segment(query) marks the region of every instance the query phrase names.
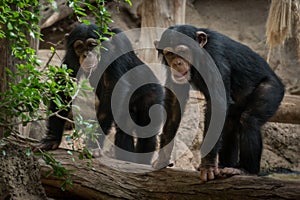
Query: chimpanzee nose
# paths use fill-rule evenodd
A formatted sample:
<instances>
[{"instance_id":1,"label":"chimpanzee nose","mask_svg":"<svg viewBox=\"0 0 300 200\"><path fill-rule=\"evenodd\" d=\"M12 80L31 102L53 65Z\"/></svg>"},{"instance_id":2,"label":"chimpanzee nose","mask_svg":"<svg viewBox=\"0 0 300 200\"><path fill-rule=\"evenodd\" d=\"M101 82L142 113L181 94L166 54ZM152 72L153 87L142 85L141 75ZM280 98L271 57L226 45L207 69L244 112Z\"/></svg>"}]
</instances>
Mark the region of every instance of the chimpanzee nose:
<instances>
[{"instance_id":1,"label":"chimpanzee nose","mask_svg":"<svg viewBox=\"0 0 300 200\"><path fill-rule=\"evenodd\" d=\"M88 52L84 52L83 55L84 59L85 58L88 56Z\"/></svg>"},{"instance_id":2,"label":"chimpanzee nose","mask_svg":"<svg viewBox=\"0 0 300 200\"><path fill-rule=\"evenodd\" d=\"M181 60L177 60L175 63L176 66L181 66L182 65L182 61Z\"/></svg>"}]
</instances>

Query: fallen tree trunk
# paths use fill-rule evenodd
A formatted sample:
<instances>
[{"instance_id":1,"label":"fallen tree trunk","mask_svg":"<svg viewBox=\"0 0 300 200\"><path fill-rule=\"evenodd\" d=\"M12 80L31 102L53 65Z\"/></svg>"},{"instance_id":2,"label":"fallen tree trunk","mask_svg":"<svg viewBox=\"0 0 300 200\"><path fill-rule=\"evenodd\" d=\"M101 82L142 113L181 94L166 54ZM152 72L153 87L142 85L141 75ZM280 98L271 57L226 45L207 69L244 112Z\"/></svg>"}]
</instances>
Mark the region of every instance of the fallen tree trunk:
<instances>
[{"instance_id":1,"label":"fallen tree trunk","mask_svg":"<svg viewBox=\"0 0 300 200\"><path fill-rule=\"evenodd\" d=\"M285 95L278 110L275 114L269 121L272 122L284 123L295 124L300 124L300 96L296 95ZM203 101L205 100L204 96L197 91L194 91L190 93L191 97L194 98L198 99L199 101Z\"/></svg>"},{"instance_id":2,"label":"fallen tree trunk","mask_svg":"<svg viewBox=\"0 0 300 200\"><path fill-rule=\"evenodd\" d=\"M70 7L68 6L66 0L56 0L57 8L56 10L52 8L52 5L46 1L42 1L42 5L43 4L45 8L42 10L41 11L41 16L42 16L40 28L43 29L49 27L55 23L71 15L75 11ZM84 6L85 8L85 4L84 4L79 5L83 8ZM89 3L93 3L94 1L95 0L90 0Z\"/></svg>"},{"instance_id":3,"label":"fallen tree trunk","mask_svg":"<svg viewBox=\"0 0 300 200\"><path fill-rule=\"evenodd\" d=\"M285 180L280 180L266 177L248 176L236 176L203 183L200 182L199 173L195 171L184 171L170 168L157 171L153 171L150 166L134 164L103 157L99 159L93 159L90 167L87 166L90 160L78 160L75 152L74 155L75 161L72 161L69 154L64 150L60 149L52 152L55 158L59 161L68 169L76 170L72 176L73 184L72 188L68 187L64 193L60 188L62 181L52 176L45 177L45 174L49 171L49 167L42 162L42 182L48 196L54 198L58 197L62 199L66 198L71 199L200 199L205 198L212 199L300 199L300 180L291 181Z\"/></svg>"},{"instance_id":4,"label":"fallen tree trunk","mask_svg":"<svg viewBox=\"0 0 300 200\"><path fill-rule=\"evenodd\" d=\"M288 123L295 124L300 124L300 96L294 95L285 95L283 100L277 112L276 113L270 120L272 122Z\"/></svg>"}]
</instances>

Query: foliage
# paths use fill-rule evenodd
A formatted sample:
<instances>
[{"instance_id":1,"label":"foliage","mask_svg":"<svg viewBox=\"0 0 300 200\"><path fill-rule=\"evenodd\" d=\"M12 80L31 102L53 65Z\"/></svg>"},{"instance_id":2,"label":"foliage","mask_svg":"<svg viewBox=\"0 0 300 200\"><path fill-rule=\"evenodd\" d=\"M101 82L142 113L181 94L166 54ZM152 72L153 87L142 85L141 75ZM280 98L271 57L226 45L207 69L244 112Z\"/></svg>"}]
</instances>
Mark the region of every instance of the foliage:
<instances>
[{"instance_id":1,"label":"foliage","mask_svg":"<svg viewBox=\"0 0 300 200\"><path fill-rule=\"evenodd\" d=\"M64 66L59 67L47 65L42 67L36 55L36 51L30 47L30 40L42 40L39 30L39 22L40 18L39 11L39 0L4 0L0 2L0 40L7 40L12 57L16 64L15 66L7 66L6 72L12 81L8 83L9 88L7 91L0 93L1 100L0 105L0 126L6 128L5 136L14 135L19 135L18 128L19 124L24 126L33 121L44 120L46 115L56 114L48 112L46 107L52 99L60 109L64 109L72 104L69 102L63 102L58 94L62 92L75 98L80 89L91 90L84 85L77 85L76 80L72 79L69 75L71 71ZM95 16L97 25L101 28L103 35L109 33L108 24L112 21L110 14L105 7L105 0L95 0L93 4L88 0L83 1L79 0L67 0L67 5L72 8L79 21L89 23L88 21L83 19L89 11ZM52 166L54 175L66 178L63 187L67 184L71 184L69 177L70 172L64 169L59 162L55 161L49 152L40 152L43 158L48 164ZM79 116L78 120L79 128L87 128L87 132L94 133L96 128L95 122L85 120ZM76 129L71 139L82 137L82 131ZM83 153L87 153L87 157L91 157L89 151L84 148ZM58 82L56 78L58 75L63 78ZM51 4L55 1L53 0L46 0ZM123 0L126 2L131 5L130 0ZM55 49L51 48L53 55L55 54ZM94 138L95 135L90 135L86 137Z\"/></svg>"},{"instance_id":2,"label":"foliage","mask_svg":"<svg viewBox=\"0 0 300 200\"><path fill-rule=\"evenodd\" d=\"M5 38L11 41L10 46L14 57L21 60L25 60L33 64L37 64L34 55L34 50L29 47L29 43L28 36L24 33L28 33L31 38L39 38L39 32L38 23L40 18L39 13L39 0L32 1L28 0L21 1L15 0L5 0L0 2L0 39Z\"/></svg>"}]
</instances>

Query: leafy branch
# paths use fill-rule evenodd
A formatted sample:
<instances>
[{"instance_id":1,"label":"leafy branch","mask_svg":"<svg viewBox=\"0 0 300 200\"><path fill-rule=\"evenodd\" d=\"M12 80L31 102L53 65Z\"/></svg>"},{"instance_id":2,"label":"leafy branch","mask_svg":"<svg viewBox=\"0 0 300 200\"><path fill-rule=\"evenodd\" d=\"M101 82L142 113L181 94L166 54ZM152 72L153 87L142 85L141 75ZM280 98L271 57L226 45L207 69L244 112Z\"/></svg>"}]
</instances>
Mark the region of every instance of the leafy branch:
<instances>
[{"instance_id":1,"label":"leafy branch","mask_svg":"<svg viewBox=\"0 0 300 200\"><path fill-rule=\"evenodd\" d=\"M20 134L18 125L26 126L29 123L46 119L46 115L58 115L58 112L50 113L46 108L50 101L55 101L60 111L70 106L73 99L79 94L79 90L86 90L91 89L86 86L86 80L79 85L69 74L72 72L63 65L60 67L49 65L56 52L55 48L51 48L52 54L44 67L40 66L41 62L36 55L36 50L30 47L30 40L42 40L39 28L40 14L40 10L39 0L5 0L0 2L0 40L7 40L9 48L9 55L18 63L14 66L6 66L6 74L13 81L8 83L9 89L0 93L1 100L0 103L0 126L5 128L5 136L14 136L18 137ZM78 0L67 0L67 5L73 9L78 20L85 23L90 23L83 19L90 11L94 16L97 24L100 28L102 34L100 39L104 40L106 35L110 34L108 24L112 22L110 13L105 9L105 0L84 1ZM79 115L75 119L77 126L72 136L73 139L83 137L95 139L98 122L90 120L85 120ZM62 178L63 182L62 188L71 183L70 176L71 172L65 169L47 152L39 152L42 157L53 169L52 173L57 176ZM63 102L59 94L62 93L72 97L71 102ZM84 148L80 157L85 157L92 158L88 149ZM57 82L56 76L64 77ZM122 0L126 2L131 5L131 0ZM74 122L71 120L64 118L66 121ZM48 0L49 4L55 0ZM4 141L0 138L0 144ZM5 81L0 77L1 82ZM80 6L84 3L84 7ZM10 70L15 67L17 69ZM83 129L88 131L82 131Z\"/></svg>"}]
</instances>

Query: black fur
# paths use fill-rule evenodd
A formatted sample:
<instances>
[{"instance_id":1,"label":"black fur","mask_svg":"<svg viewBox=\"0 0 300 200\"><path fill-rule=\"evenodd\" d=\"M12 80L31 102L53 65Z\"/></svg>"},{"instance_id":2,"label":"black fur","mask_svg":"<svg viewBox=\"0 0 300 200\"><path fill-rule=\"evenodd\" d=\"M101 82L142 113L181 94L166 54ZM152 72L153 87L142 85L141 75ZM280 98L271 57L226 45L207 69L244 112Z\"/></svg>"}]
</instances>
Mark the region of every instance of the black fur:
<instances>
[{"instance_id":1,"label":"black fur","mask_svg":"<svg viewBox=\"0 0 300 200\"><path fill-rule=\"evenodd\" d=\"M125 74L130 70L138 66L143 65L141 69L137 71L134 77L123 80L122 85L125 86L123 91L118 96L117 108L119 116L116 116L125 121L130 117L126 115L125 109L129 110L131 117L138 126L145 126L150 123L149 108L155 104L163 104L163 91L161 86L155 83L158 82L154 77L154 83L145 85L137 89L131 97L128 108L123 100L130 94L128 93L135 85L135 80L140 79L153 80L153 73L136 55L133 50L130 42L126 35L120 29L111 29L115 34L120 33L114 36L108 41L102 42L103 48L100 49L101 59L96 68L92 73L90 80L91 85L95 88L95 92L100 102L97 111L97 117L104 134L107 135L115 122L115 116L112 115L111 104L112 93L116 83ZM128 125L128 129L136 132L137 144L134 143L134 137L126 133L118 127L116 123L116 129L115 144L120 148L129 152L144 153L149 153L143 157L133 158L130 153L127 155L116 149L116 156L120 159L149 164L156 146L156 134L150 133L152 137L145 137L145 133L140 133L132 127ZM81 24L72 31L68 38L67 47L67 51L64 60L64 64L75 72L70 75L75 77L80 67L79 60L74 51L73 44L77 39L85 40L89 38L99 39L97 25L89 25ZM47 137L43 140L43 144L42 148L47 150L53 148L53 144L59 144L62 136L65 122L63 119L54 116L49 118ZM57 109L53 101L49 108L54 113ZM66 118L69 110L58 113ZM62 99L67 101L71 98L61 94ZM105 135L101 135L101 141L102 143Z\"/></svg>"},{"instance_id":2,"label":"black fur","mask_svg":"<svg viewBox=\"0 0 300 200\"><path fill-rule=\"evenodd\" d=\"M200 52L195 50L195 44L189 44L184 40L178 39L170 30L179 32L197 41L196 32L201 30L207 34L207 44L203 47L210 55L214 61L222 77L225 86L226 94L225 103L227 106L226 120L221 137L213 149L207 156L202 159L202 167L206 167L213 166L218 154L219 154L219 165L222 167L236 167L241 168L252 174L258 174L260 167L260 162L262 151L262 145L261 126L275 113L279 106L284 94L284 87L282 83L263 58L246 46L212 30L194 27L190 25L177 25L170 27L164 32L158 45L159 54L162 54L162 50L166 47L174 47L179 44L184 44L195 52ZM207 86L200 74L192 66L191 73L191 83L205 95L207 102L204 136L210 123L211 111L211 101ZM178 126L177 123L180 122L180 117L174 106L167 106L173 101L174 96L167 94L166 107L170 109L168 112L173 113L175 121L167 121L167 126L164 130L164 134L161 146L166 145L165 141L170 141L170 137L174 136ZM193 55L194 63L198 63L205 58L200 55ZM210 67L204 65L199 67ZM165 59L163 64L167 64ZM168 81L172 81L169 77ZM173 133L169 133L170 129Z\"/></svg>"}]
</instances>

